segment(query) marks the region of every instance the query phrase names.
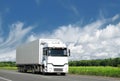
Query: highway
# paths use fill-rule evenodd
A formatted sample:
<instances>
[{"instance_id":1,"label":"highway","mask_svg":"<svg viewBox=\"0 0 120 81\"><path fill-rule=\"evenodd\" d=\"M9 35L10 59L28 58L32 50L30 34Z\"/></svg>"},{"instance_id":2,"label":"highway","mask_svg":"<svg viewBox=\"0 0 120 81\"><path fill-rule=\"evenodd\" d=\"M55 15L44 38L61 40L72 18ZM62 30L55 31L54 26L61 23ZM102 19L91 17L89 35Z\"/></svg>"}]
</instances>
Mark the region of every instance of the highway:
<instances>
[{"instance_id":1,"label":"highway","mask_svg":"<svg viewBox=\"0 0 120 81\"><path fill-rule=\"evenodd\" d=\"M120 81L120 78L112 78L108 77L94 76L79 75L73 75L67 74L66 76L54 75L49 75L51 74L47 75L36 74L28 73L21 73L16 71L10 70L0 70L0 81Z\"/></svg>"}]
</instances>

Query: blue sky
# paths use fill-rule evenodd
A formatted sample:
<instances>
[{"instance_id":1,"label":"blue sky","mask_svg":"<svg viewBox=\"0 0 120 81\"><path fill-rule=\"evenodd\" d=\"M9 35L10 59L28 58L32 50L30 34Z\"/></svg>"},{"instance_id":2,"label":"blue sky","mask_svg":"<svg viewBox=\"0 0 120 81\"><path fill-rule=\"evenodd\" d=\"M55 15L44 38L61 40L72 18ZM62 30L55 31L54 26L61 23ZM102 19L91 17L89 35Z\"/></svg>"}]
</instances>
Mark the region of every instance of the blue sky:
<instances>
[{"instance_id":1,"label":"blue sky","mask_svg":"<svg viewBox=\"0 0 120 81\"><path fill-rule=\"evenodd\" d=\"M37 28L34 30L37 32L42 32L50 30L51 31L55 28L59 26L66 25L70 24L79 23L83 25L87 23L89 23L101 17L101 15L105 17L105 18L109 18L119 13L120 11L119 6L120 8L119 2L120 4L120 1L118 0L108 0L110 1L104 0L99 0L101 1L95 0L90 1L88 0L51 0L29 0L23 1L13 0L12 2L8 0L1 0L0 3L0 11L3 22L3 26L7 27L8 25L17 21L21 21L26 23L27 24L33 25L37 25ZM8 30L4 29L5 30L7 31ZM37 29L39 30L36 30Z\"/></svg>"},{"instance_id":2,"label":"blue sky","mask_svg":"<svg viewBox=\"0 0 120 81\"><path fill-rule=\"evenodd\" d=\"M120 15L120 0L23 0L0 0L0 50L1 60L15 60L15 50L18 45L34 40L40 38L58 38L62 40L69 45L68 45L71 49L73 52L73 54L70 59L95 59L99 57L101 58L106 57L106 58L113 57L118 57L120 53L120 52L116 52L116 49L115 49L111 51L112 47L116 47L114 44L116 44L115 40L116 42L120 37L120 36L115 34L119 34L119 29ZM107 47L103 45L102 45L98 48L95 47L101 43L103 43L108 45ZM92 51L88 51L86 47L85 47L87 45L89 50L90 47ZM91 38L96 39L96 35L98 38L97 42ZM119 49L119 44L117 44L118 46L117 48ZM109 39L113 40L113 41L109 41ZM113 44L114 45L109 44L112 42ZM92 41L88 41L86 40L91 40ZM114 53L114 56L111 55ZM83 58L79 57L84 56ZM93 53L92 57L91 53ZM73 38L70 37L73 36ZM6 51L9 50L9 52ZM78 50L80 49L81 51Z\"/></svg>"}]
</instances>

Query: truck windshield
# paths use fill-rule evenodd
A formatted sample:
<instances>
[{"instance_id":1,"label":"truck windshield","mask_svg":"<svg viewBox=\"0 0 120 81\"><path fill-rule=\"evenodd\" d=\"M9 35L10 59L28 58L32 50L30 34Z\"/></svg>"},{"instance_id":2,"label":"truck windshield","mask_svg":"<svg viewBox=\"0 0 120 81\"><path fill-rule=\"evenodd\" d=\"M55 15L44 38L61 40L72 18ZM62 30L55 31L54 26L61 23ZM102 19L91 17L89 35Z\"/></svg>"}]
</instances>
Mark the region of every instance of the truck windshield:
<instances>
[{"instance_id":1,"label":"truck windshield","mask_svg":"<svg viewBox=\"0 0 120 81\"><path fill-rule=\"evenodd\" d=\"M67 49L65 48L49 48L48 55L51 56L67 56Z\"/></svg>"}]
</instances>

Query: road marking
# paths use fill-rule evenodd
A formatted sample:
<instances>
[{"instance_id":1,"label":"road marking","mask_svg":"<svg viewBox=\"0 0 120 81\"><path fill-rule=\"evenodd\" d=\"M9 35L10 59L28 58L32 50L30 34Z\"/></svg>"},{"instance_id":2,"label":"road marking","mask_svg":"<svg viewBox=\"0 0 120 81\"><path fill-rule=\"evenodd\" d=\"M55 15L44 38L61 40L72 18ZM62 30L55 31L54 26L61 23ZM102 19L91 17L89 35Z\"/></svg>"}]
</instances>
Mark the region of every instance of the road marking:
<instances>
[{"instance_id":1,"label":"road marking","mask_svg":"<svg viewBox=\"0 0 120 81\"><path fill-rule=\"evenodd\" d=\"M6 81L12 81L12 80L2 77L0 77L0 79L2 79Z\"/></svg>"}]
</instances>

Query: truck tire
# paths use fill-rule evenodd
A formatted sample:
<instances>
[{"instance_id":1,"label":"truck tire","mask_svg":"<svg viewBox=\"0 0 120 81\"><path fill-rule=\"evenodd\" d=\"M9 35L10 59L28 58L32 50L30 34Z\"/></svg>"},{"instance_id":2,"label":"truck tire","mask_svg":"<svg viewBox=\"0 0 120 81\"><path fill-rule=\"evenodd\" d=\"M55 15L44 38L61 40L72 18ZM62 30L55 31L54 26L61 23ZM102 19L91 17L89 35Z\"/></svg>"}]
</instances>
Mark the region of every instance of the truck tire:
<instances>
[{"instance_id":1,"label":"truck tire","mask_svg":"<svg viewBox=\"0 0 120 81\"><path fill-rule=\"evenodd\" d=\"M21 68L21 72L24 72L24 68L22 66Z\"/></svg>"},{"instance_id":2,"label":"truck tire","mask_svg":"<svg viewBox=\"0 0 120 81\"><path fill-rule=\"evenodd\" d=\"M25 68L24 70L25 74L27 71Z\"/></svg>"},{"instance_id":3,"label":"truck tire","mask_svg":"<svg viewBox=\"0 0 120 81\"><path fill-rule=\"evenodd\" d=\"M36 72L35 68L33 66L32 71L32 73L35 74Z\"/></svg>"},{"instance_id":4,"label":"truck tire","mask_svg":"<svg viewBox=\"0 0 120 81\"><path fill-rule=\"evenodd\" d=\"M46 75L46 74L43 70L42 75Z\"/></svg>"},{"instance_id":5,"label":"truck tire","mask_svg":"<svg viewBox=\"0 0 120 81\"><path fill-rule=\"evenodd\" d=\"M22 72L21 67L19 67L19 71Z\"/></svg>"},{"instance_id":6,"label":"truck tire","mask_svg":"<svg viewBox=\"0 0 120 81\"><path fill-rule=\"evenodd\" d=\"M66 76L66 73L61 73L62 76Z\"/></svg>"},{"instance_id":7,"label":"truck tire","mask_svg":"<svg viewBox=\"0 0 120 81\"><path fill-rule=\"evenodd\" d=\"M18 67L18 72L20 72L20 67Z\"/></svg>"},{"instance_id":8,"label":"truck tire","mask_svg":"<svg viewBox=\"0 0 120 81\"><path fill-rule=\"evenodd\" d=\"M43 64L41 68L41 72L44 76L46 73L44 71L44 65Z\"/></svg>"},{"instance_id":9,"label":"truck tire","mask_svg":"<svg viewBox=\"0 0 120 81\"><path fill-rule=\"evenodd\" d=\"M33 67L32 72L34 75L35 73L35 71Z\"/></svg>"}]
</instances>

